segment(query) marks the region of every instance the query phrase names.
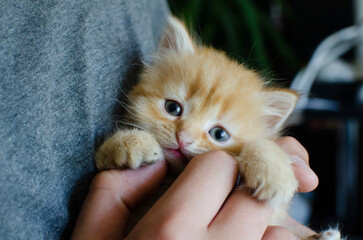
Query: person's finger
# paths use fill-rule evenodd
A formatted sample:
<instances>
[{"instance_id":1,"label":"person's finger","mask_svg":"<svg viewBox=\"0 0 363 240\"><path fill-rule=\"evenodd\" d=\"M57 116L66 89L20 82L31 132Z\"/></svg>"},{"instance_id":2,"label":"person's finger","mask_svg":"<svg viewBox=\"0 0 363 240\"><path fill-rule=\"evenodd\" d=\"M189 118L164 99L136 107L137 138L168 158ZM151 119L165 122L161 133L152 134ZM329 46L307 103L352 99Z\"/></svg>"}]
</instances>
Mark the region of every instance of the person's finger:
<instances>
[{"instance_id":1,"label":"person's finger","mask_svg":"<svg viewBox=\"0 0 363 240\"><path fill-rule=\"evenodd\" d=\"M302 146L300 142L298 141L293 137L289 136L285 136L280 138L276 141L279 146L289 155L298 155L301 159L305 161L308 166L309 164L309 155L306 149Z\"/></svg>"},{"instance_id":2,"label":"person's finger","mask_svg":"<svg viewBox=\"0 0 363 240\"><path fill-rule=\"evenodd\" d=\"M242 235L244 239L259 240L263 235L272 216L273 208L266 203L259 201L255 198L251 197L251 194L242 189L234 190L229 197L224 205L210 225L208 231L213 236L220 236L214 239L239 239Z\"/></svg>"},{"instance_id":3,"label":"person's finger","mask_svg":"<svg viewBox=\"0 0 363 240\"><path fill-rule=\"evenodd\" d=\"M283 224L283 226L291 232L295 233L299 238L304 239L310 239L308 238L315 235L318 234L306 226L298 222L289 216L287 216L284 221Z\"/></svg>"},{"instance_id":4,"label":"person's finger","mask_svg":"<svg viewBox=\"0 0 363 240\"><path fill-rule=\"evenodd\" d=\"M262 240L298 240L299 238L285 228L278 226L269 226L266 230L262 238Z\"/></svg>"},{"instance_id":5,"label":"person's finger","mask_svg":"<svg viewBox=\"0 0 363 240\"><path fill-rule=\"evenodd\" d=\"M149 166L134 170L109 170L98 173L92 183L90 189L79 216L71 239L121 239L125 226L130 214L130 210L136 203L140 201L156 188L157 188L166 174L166 163L162 161Z\"/></svg>"},{"instance_id":6,"label":"person's finger","mask_svg":"<svg viewBox=\"0 0 363 240\"><path fill-rule=\"evenodd\" d=\"M291 160L294 169L295 175L299 183L298 192L309 192L313 190L317 187L319 181L317 176L313 170L309 166L309 158L308 154L306 150L295 138L291 137L283 137L279 139L278 138L277 142L283 150L287 153Z\"/></svg>"},{"instance_id":7,"label":"person's finger","mask_svg":"<svg viewBox=\"0 0 363 240\"><path fill-rule=\"evenodd\" d=\"M170 234L177 233L192 231L194 229L202 229L206 230L209 224L220 208L234 186L236 182L238 173L238 167L234 158L228 154L222 151L211 151L194 157L179 177L168 190L154 205L151 209L138 223L127 238L132 239L152 239L153 234L159 234L151 232L156 228L150 227L150 231L143 231L145 226L154 226L156 218L158 222L162 227L163 234L169 234L164 232L171 231ZM148 236L139 236L144 232L148 232Z\"/></svg>"}]
</instances>

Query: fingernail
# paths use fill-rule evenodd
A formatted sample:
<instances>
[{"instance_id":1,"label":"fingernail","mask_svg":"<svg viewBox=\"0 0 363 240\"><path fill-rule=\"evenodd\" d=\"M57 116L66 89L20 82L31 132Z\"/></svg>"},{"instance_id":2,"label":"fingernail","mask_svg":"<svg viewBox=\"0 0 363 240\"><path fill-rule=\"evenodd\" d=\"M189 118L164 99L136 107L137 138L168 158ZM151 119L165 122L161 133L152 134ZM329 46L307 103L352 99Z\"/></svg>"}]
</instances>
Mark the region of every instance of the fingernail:
<instances>
[{"instance_id":1,"label":"fingernail","mask_svg":"<svg viewBox=\"0 0 363 240\"><path fill-rule=\"evenodd\" d=\"M291 157L290 155L291 162L292 160L292 164L306 172L308 174L312 175L316 175L315 173L310 167L307 162L303 160L300 156L296 155L292 155Z\"/></svg>"}]
</instances>

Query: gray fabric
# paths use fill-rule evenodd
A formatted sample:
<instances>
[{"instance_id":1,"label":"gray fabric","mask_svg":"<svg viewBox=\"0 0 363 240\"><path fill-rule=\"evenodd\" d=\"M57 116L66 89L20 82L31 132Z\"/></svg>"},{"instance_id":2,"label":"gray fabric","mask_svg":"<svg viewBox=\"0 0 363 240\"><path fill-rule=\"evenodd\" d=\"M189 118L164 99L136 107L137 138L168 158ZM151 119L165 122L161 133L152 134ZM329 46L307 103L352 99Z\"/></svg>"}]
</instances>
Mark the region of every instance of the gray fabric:
<instances>
[{"instance_id":1,"label":"gray fabric","mask_svg":"<svg viewBox=\"0 0 363 240\"><path fill-rule=\"evenodd\" d=\"M124 80L132 77L140 58L150 55L154 51L168 12L167 6L164 0L66 0L58 1L2 0L0 6L0 147L0 239L51 239L68 238L91 179L94 175L93 155L96 139L110 132L113 126L111 120L115 110L115 100L121 93L120 87Z\"/></svg>"}]
</instances>

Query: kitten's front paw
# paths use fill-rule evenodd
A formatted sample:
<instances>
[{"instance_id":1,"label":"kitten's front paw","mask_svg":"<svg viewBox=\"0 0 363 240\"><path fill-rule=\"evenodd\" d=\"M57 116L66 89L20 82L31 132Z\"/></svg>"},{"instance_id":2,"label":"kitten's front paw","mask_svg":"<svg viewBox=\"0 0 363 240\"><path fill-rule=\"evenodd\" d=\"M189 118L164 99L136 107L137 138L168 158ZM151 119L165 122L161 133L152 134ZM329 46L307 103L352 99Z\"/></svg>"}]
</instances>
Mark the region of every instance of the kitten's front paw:
<instances>
[{"instance_id":1,"label":"kitten's front paw","mask_svg":"<svg viewBox=\"0 0 363 240\"><path fill-rule=\"evenodd\" d=\"M149 165L158 161L164 159L162 148L153 136L147 132L139 130L120 130L109 139L100 147L95 156L96 160L96 166L100 169L120 168L129 167L134 169L144 165Z\"/></svg>"},{"instance_id":2,"label":"kitten's front paw","mask_svg":"<svg viewBox=\"0 0 363 240\"><path fill-rule=\"evenodd\" d=\"M163 159L164 158L163 151L160 145L152 135L146 132L142 131L138 131L135 135L135 133L128 136L125 142L127 142L124 147L123 151L127 152L126 161L127 166L134 169L141 166L150 165ZM118 159L122 161L121 158L125 158L124 153L119 152Z\"/></svg>"},{"instance_id":3,"label":"kitten's front paw","mask_svg":"<svg viewBox=\"0 0 363 240\"><path fill-rule=\"evenodd\" d=\"M271 205L276 206L289 202L298 187L298 183L295 177L294 172L290 163L290 160L284 151L277 146L274 142L268 141L261 141L261 142L245 145L240 157L239 163L241 172L244 177L244 184L249 188L253 190L253 195L259 199L268 201Z\"/></svg>"},{"instance_id":4,"label":"kitten's front paw","mask_svg":"<svg viewBox=\"0 0 363 240\"><path fill-rule=\"evenodd\" d=\"M278 206L284 203L289 202L295 192L297 188L297 182L294 176L288 177L285 177L291 173L286 173L286 175L282 176L283 170L280 174L268 173L264 176L248 176L244 177L249 180L246 181L246 186L254 190L253 192L253 196L260 200L265 200L269 202L273 206Z\"/></svg>"}]
</instances>

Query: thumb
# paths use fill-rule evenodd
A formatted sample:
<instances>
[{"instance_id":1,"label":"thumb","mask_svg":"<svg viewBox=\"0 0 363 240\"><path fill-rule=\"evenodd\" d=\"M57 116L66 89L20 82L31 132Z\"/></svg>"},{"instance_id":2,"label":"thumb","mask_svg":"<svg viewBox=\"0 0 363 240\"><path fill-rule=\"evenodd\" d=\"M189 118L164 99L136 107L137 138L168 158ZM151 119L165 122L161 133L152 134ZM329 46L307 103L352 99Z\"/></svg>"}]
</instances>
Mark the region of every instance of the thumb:
<instances>
[{"instance_id":1,"label":"thumb","mask_svg":"<svg viewBox=\"0 0 363 240\"><path fill-rule=\"evenodd\" d=\"M150 166L144 167L134 170L129 169L123 170L108 170L97 174L92 183L88 194L82 208L73 232L72 239L122 239L126 223L130 215L130 210L158 187L165 176L167 168L165 161L161 161Z\"/></svg>"}]
</instances>

